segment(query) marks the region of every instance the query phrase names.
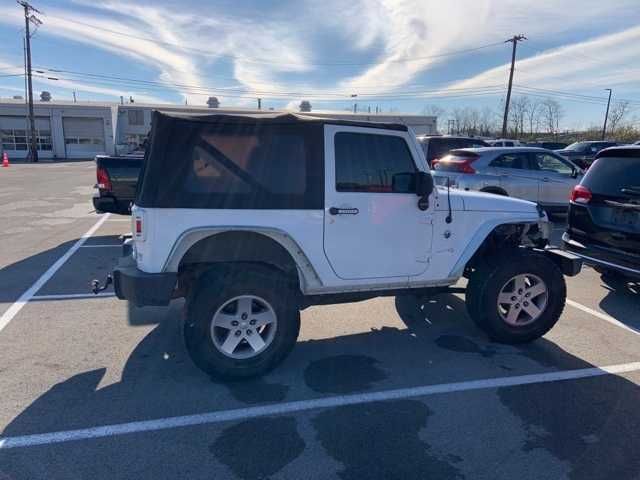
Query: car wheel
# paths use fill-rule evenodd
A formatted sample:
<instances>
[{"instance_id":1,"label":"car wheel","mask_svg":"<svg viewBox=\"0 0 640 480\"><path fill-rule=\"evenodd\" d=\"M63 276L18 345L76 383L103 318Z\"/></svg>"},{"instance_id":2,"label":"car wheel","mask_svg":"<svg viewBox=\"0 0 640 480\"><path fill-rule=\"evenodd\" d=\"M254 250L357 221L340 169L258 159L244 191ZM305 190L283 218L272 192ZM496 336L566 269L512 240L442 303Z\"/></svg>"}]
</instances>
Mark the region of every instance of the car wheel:
<instances>
[{"instance_id":1,"label":"car wheel","mask_svg":"<svg viewBox=\"0 0 640 480\"><path fill-rule=\"evenodd\" d=\"M266 373L282 361L295 345L299 333L300 321L297 292L292 281L278 272L266 267L257 266L234 270L219 270L203 275L198 282L195 292L188 300L184 331L185 342L190 357L200 369L218 379L229 379L248 378Z\"/></svg>"},{"instance_id":2,"label":"car wheel","mask_svg":"<svg viewBox=\"0 0 640 480\"><path fill-rule=\"evenodd\" d=\"M487 333L492 340L510 344L529 342L542 336L550 330L558 320L564 308L566 297L566 285L562 273L552 261L542 254L530 251L524 251L498 258L492 258L474 272L469 281L466 299L468 311L477 325Z\"/></svg>"}]
</instances>

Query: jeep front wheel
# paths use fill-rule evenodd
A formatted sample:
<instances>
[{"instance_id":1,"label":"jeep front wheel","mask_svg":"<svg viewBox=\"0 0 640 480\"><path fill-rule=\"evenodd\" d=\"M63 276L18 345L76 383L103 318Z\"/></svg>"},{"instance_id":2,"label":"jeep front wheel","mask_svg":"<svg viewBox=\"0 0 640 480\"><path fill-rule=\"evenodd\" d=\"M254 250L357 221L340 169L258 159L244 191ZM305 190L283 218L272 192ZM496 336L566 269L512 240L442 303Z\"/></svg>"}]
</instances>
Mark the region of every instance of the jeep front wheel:
<instances>
[{"instance_id":1,"label":"jeep front wheel","mask_svg":"<svg viewBox=\"0 0 640 480\"><path fill-rule=\"evenodd\" d=\"M300 321L295 288L286 277L266 267L255 266L236 271L224 269L205 274L199 281L194 294L188 301L184 333L185 341L190 357L200 369L217 378L223 379L246 378L263 374L277 365L292 349L298 336Z\"/></svg>"},{"instance_id":2,"label":"jeep front wheel","mask_svg":"<svg viewBox=\"0 0 640 480\"><path fill-rule=\"evenodd\" d=\"M543 254L527 250L500 258L492 258L471 274L467 288L466 301L471 318L495 341L512 344L529 342L542 336L550 330L558 320L564 308L566 297L566 286L563 275L556 265Z\"/></svg>"}]
</instances>

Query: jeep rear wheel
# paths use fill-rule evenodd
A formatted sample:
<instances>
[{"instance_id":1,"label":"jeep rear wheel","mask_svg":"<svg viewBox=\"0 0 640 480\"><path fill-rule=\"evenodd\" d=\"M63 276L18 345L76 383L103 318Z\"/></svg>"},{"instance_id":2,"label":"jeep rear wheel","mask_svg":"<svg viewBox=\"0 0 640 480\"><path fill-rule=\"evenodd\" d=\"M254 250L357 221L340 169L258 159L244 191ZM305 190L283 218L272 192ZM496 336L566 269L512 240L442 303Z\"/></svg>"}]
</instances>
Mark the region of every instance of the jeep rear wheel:
<instances>
[{"instance_id":1,"label":"jeep rear wheel","mask_svg":"<svg viewBox=\"0 0 640 480\"><path fill-rule=\"evenodd\" d=\"M220 269L203 275L199 281L195 292L188 301L184 333L187 349L191 358L200 369L217 378L223 379L246 378L263 374L277 365L292 350L298 335L300 322L296 291L292 282L283 275L267 267L253 266L240 270Z\"/></svg>"},{"instance_id":2,"label":"jeep rear wheel","mask_svg":"<svg viewBox=\"0 0 640 480\"><path fill-rule=\"evenodd\" d=\"M502 258L492 258L474 271L469 280L466 297L467 308L473 321L495 341L512 344L529 342L542 336L550 330L558 320L564 308L566 297L566 286L563 275L556 265L543 254L526 250L514 252Z\"/></svg>"}]
</instances>

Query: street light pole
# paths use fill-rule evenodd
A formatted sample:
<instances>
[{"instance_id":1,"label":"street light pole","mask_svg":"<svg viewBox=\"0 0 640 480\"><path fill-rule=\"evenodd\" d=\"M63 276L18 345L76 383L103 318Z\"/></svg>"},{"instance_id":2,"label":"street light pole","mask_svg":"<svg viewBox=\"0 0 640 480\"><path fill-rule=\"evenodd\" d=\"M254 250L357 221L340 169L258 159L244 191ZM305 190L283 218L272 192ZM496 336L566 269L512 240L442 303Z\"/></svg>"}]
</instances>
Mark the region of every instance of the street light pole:
<instances>
[{"instance_id":1,"label":"street light pole","mask_svg":"<svg viewBox=\"0 0 640 480\"><path fill-rule=\"evenodd\" d=\"M603 128L602 133L602 138L603 142L605 140L607 123L609 110L612 93L612 89L608 88L604 89L609 91L608 101L606 111Z\"/></svg>"}]
</instances>

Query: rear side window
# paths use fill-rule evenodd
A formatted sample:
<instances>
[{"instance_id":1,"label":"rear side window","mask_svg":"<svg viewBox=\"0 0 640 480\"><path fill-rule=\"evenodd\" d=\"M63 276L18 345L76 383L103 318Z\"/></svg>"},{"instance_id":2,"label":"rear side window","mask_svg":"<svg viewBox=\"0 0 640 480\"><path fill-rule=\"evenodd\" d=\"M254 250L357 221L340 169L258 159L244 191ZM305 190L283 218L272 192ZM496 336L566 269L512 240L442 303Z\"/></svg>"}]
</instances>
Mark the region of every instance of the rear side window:
<instances>
[{"instance_id":1,"label":"rear side window","mask_svg":"<svg viewBox=\"0 0 640 480\"><path fill-rule=\"evenodd\" d=\"M342 192L412 193L416 187L405 182L401 190L394 190L393 176L399 174L414 173L416 170L412 155L404 139L397 136L340 132L335 135L335 156L336 190Z\"/></svg>"},{"instance_id":2,"label":"rear side window","mask_svg":"<svg viewBox=\"0 0 640 480\"><path fill-rule=\"evenodd\" d=\"M589 168L581 183L594 193L598 194L620 196L624 196L624 193L620 191L625 188L640 190L640 157L629 157L625 158L617 157L603 157L596 160L593 165Z\"/></svg>"},{"instance_id":3,"label":"rear side window","mask_svg":"<svg viewBox=\"0 0 640 480\"><path fill-rule=\"evenodd\" d=\"M262 190L275 194L303 194L306 188L306 155L303 138L297 135L275 132L271 135L258 135L251 133L230 136L220 132L203 133L200 143L192 150L191 168L186 177L185 188L188 192L206 194L246 194L254 190Z\"/></svg>"},{"instance_id":4,"label":"rear side window","mask_svg":"<svg viewBox=\"0 0 640 480\"><path fill-rule=\"evenodd\" d=\"M492 161L490 164L491 167L501 168L518 169L529 169L528 159L528 155L525 153L510 153L501 155Z\"/></svg>"}]
</instances>

